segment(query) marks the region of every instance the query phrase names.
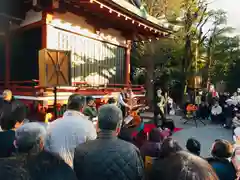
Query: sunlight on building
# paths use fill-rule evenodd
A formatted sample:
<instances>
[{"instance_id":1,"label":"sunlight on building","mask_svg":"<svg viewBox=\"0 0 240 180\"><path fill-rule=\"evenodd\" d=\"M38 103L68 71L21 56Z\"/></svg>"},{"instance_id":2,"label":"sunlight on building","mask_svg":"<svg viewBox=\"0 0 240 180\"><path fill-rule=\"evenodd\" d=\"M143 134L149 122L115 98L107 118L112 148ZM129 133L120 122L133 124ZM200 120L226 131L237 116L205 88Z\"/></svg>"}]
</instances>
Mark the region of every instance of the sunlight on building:
<instances>
[{"instance_id":1,"label":"sunlight on building","mask_svg":"<svg viewBox=\"0 0 240 180\"><path fill-rule=\"evenodd\" d=\"M96 73L92 73L94 74L91 74L85 78L85 80L87 83L88 84L93 85L91 86L96 86L108 84L109 82L110 81L106 78Z\"/></svg>"},{"instance_id":2,"label":"sunlight on building","mask_svg":"<svg viewBox=\"0 0 240 180\"><path fill-rule=\"evenodd\" d=\"M50 49L54 49L66 51L71 51L71 63L72 81L73 83L78 82L76 83L82 82L94 86L102 85L107 84L112 80L116 79L122 71L122 67L125 67L122 60L125 59L125 53L124 48L117 45L125 43L127 42L125 40L120 42L117 38L109 34L107 30L101 30L94 33L85 28L81 28L81 25L72 24L68 22L64 22L61 18L53 18L49 20L47 28L48 32L47 41L47 47ZM62 29L68 30L64 32ZM120 78L123 78L121 74L120 74ZM106 43L107 41L113 44Z\"/></svg>"}]
</instances>

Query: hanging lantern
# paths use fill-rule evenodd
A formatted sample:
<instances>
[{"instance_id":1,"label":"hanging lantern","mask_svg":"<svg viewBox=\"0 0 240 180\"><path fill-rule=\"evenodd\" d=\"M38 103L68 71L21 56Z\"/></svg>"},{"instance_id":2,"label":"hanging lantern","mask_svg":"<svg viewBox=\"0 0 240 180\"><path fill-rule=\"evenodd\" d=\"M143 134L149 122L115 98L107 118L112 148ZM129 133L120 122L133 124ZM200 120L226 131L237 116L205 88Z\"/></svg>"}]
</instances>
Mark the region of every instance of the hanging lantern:
<instances>
[{"instance_id":1,"label":"hanging lantern","mask_svg":"<svg viewBox=\"0 0 240 180\"><path fill-rule=\"evenodd\" d=\"M201 87L202 83L202 77L198 75L194 75L188 78L188 87L194 89L200 89L202 86Z\"/></svg>"}]
</instances>

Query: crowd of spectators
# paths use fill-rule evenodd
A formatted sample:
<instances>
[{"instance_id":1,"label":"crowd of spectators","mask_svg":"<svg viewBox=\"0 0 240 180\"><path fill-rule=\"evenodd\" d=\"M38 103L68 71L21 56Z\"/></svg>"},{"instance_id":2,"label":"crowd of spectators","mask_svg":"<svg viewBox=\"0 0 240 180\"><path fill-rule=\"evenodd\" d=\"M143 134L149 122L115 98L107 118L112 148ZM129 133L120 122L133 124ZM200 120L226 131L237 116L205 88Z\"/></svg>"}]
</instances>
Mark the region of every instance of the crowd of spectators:
<instances>
[{"instance_id":1,"label":"crowd of spectators","mask_svg":"<svg viewBox=\"0 0 240 180\"><path fill-rule=\"evenodd\" d=\"M219 139L214 142L211 151L212 157L201 157L201 144L196 139L190 138L187 142L185 147L181 147L178 142L169 137L165 136L159 128L152 129L151 132L146 134L143 130L140 129L136 137L118 138L123 128L123 119L121 110L116 106L114 101L106 105L101 106L98 111L98 123L96 128L87 116L83 114L83 111L93 114L95 109L85 109L86 99L79 95L72 95L69 99L66 111L62 117L48 124L33 122L25 122L26 114L24 105L19 105L12 109L10 115L2 118L1 123L2 130L0 133L0 179L9 180L146 180L233 180L237 179L238 166L237 153L235 153L231 144L225 140ZM92 99L90 97L87 104L93 104Z\"/></svg>"}]
</instances>

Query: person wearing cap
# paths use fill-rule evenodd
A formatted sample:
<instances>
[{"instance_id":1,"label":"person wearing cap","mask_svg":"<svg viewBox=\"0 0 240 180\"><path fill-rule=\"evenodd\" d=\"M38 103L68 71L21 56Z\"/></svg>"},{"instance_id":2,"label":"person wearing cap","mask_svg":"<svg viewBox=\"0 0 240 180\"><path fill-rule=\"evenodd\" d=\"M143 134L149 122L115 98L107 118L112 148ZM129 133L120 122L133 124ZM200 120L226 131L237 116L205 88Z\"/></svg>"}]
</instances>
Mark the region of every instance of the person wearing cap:
<instances>
[{"instance_id":1,"label":"person wearing cap","mask_svg":"<svg viewBox=\"0 0 240 180\"><path fill-rule=\"evenodd\" d=\"M0 158L3 157L8 157L12 155L15 151L14 141L15 139L15 130L19 128L23 123L24 120L26 116L26 113L25 106L19 106L12 112L10 118L9 116L8 120L6 124L1 124L1 126L3 130L4 131L0 132Z\"/></svg>"},{"instance_id":2,"label":"person wearing cap","mask_svg":"<svg viewBox=\"0 0 240 180\"><path fill-rule=\"evenodd\" d=\"M50 152L57 154L63 158L67 164L69 164L72 168L73 159L74 155L74 151L77 146L78 145L87 141L96 139L97 135L96 130L93 124L82 112L83 108L85 105L85 97L81 96L77 94L72 94L69 98L67 106L67 111L63 115L63 117L58 119L51 123L49 125L47 129L47 135L45 139L44 145L44 149Z\"/></svg>"},{"instance_id":3,"label":"person wearing cap","mask_svg":"<svg viewBox=\"0 0 240 180\"><path fill-rule=\"evenodd\" d=\"M123 119L121 109L116 106L112 104L107 104L99 107L98 124L100 131L96 140L91 141L81 144L75 149L74 162L74 170L79 180L104 180L108 179L115 180L124 180L128 179L135 180L140 180L144 179L144 166L138 148L131 143L118 139L117 136L119 133Z\"/></svg>"},{"instance_id":4,"label":"person wearing cap","mask_svg":"<svg viewBox=\"0 0 240 180\"><path fill-rule=\"evenodd\" d=\"M91 97L88 97L86 98L87 106L85 106L83 110L83 114L89 117L90 119L91 120L96 117L97 117L97 111L96 107L95 100L94 98L90 96Z\"/></svg>"},{"instance_id":5,"label":"person wearing cap","mask_svg":"<svg viewBox=\"0 0 240 180\"><path fill-rule=\"evenodd\" d=\"M23 125L19 128L16 130L15 137L15 142L14 144L16 148L18 153L36 153L40 152L43 148L43 143L45 138L47 134L47 130L45 126L40 124L40 123L35 122L31 122Z\"/></svg>"}]
</instances>

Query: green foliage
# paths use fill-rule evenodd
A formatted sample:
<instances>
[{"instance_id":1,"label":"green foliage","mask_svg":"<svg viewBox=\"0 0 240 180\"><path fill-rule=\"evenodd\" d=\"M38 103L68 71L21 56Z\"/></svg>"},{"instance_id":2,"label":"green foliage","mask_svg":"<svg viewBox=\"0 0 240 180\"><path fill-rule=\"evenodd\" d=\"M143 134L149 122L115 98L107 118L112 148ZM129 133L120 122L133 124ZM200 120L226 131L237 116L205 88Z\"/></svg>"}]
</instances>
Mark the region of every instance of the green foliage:
<instances>
[{"instance_id":1,"label":"green foliage","mask_svg":"<svg viewBox=\"0 0 240 180\"><path fill-rule=\"evenodd\" d=\"M137 75L141 76L141 78L145 71L145 76L151 76L154 78L167 74L168 75L180 69L174 67L179 66L178 59L181 55L182 51L182 46L175 41L175 39L161 39L159 40L146 41L134 42L131 55L131 64L135 69L134 77L137 78ZM167 10L165 5L166 5L164 0L144 0L143 2L148 13L153 16L157 18L163 18ZM147 70L143 71L143 69L144 68Z\"/></svg>"},{"instance_id":2,"label":"green foliage","mask_svg":"<svg viewBox=\"0 0 240 180\"><path fill-rule=\"evenodd\" d=\"M229 59L230 56L229 52L234 52L230 49L234 49L239 46L238 45L238 38L236 37L232 38L228 36L229 34L233 32L234 29L226 26L227 20L226 12L222 11L223 10L219 10L217 11L212 11L213 16L212 17L212 26L213 27L208 30L209 35L208 38L206 38L205 42L205 46L207 54L207 61L205 69L204 68L205 74L205 80L212 81L213 83L217 81L223 80L226 75L227 77L227 74L229 70L229 65L232 59L231 58Z\"/></svg>"},{"instance_id":3,"label":"green foliage","mask_svg":"<svg viewBox=\"0 0 240 180\"><path fill-rule=\"evenodd\" d=\"M197 68L203 76L206 83L209 78L214 83L223 80L228 81L228 87L233 87L240 86L240 83L237 83L236 78L238 78L238 70L240 73L240 56L239 43L240 41L238 36L232 37L228 37L234 29L226 26L227 20L226 12L222 10L213 11L208 9L208 1L204 0L180 0L176 1L172 0L168 0L169 6L166 8L165 0L144 0L146 8L149 14L162 19L164 12L170 22L180 25L182 28L175 34L173 39L162 39L158 40L137 42L133 45L131 63L134 68L135 66L135 78L147 76L158 78L167 83L170 84L177 81L184 83L189 73L190 74L196 69L195 65L197 64ZM206 31L205 24L211 24L210 28ZM198 52L198 59L197 57L195 53Z\"/></svg>"},{"instance_id":4,"label":"green foliage","mask_svg":"<svg viewBox=\"0 0 240 180\"><path fill-rule=\"evenodd\" d=\"M183 0L182 3L182 10L183 14L182 18L183 34L182 40L183 38L185 46L184 50L185 52L184 58L182 62L182 68L183 72L187 74L188 73L195 70L192 68L196 66L195 65L197 60L196 54L196 49L200 50L204 42L207 37L207 33L204 33L203 30L204 27L211 17L213 16L212 11L209 11L207 1L203 0Z\"/></svg>"},{"instance_id":5,"label":"green foliage","mask_svg":"<svg viewBox=\"0 0 240 180\"><path fill-rule=\"evenodd\" d=\"M214 60L213 67L210 69L213 83L214 82L217 82L223 80L229 80L228 77L229 77L229 73L235 69L236 64L238 64L240 60L240 51L239 46L240 41L238 36L233 37L221 36L216 39L213 55L212 55Z\"/></svg>"}]
</instances>

